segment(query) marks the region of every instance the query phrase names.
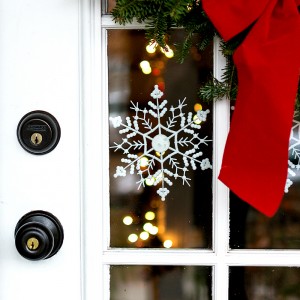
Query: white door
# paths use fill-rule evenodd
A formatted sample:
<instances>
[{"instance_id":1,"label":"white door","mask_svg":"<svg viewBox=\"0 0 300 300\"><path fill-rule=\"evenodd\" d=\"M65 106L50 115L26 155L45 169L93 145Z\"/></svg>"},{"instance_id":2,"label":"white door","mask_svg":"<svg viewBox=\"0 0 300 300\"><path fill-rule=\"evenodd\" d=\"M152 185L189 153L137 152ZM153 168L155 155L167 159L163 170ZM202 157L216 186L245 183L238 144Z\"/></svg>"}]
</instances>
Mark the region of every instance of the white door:
<instances>
[{"instance_id":1,"label":"white door","mask_svg":"<svg viewBox=\"0 0 300 300\"><path fill-rule=\"evenodd\" d=\"M267 219L235 198L217 178L230 120L230 103L220 100L210 107L207 132L212 139L210 150L204 153L211 159L212 169L208 170L208 176L194 174L190 188L179 183L171 189L165 202L157 198L157 187L147 186L137 190L136 175L114 178L115 168L125 159L108 147L120 142L120 130L109 126L109 117L122 116L123 120L132 112L130 100L134 103L149 100L155 83L168 95L169 104L187 97L186 113L193 110L195 87L202 75L212 72L220 79L224 61L219 51L217 39L207 54L201 55L194 50L192 58L180 69L159 53L155 56L145 51L144 24L134 23L126 27L115 24L99 0L0 0L0 274L0 299L10 300L49 299L100 300L164 300L289 299L300 299L299 290L300 279L299 266L299 174L294 167L294 185L275 218ZM21 256L16 249L14 233L18 222L27 213L41 210L54 215L61 223L64 233L63 244L57 253L50 258L32 261ZM58 121L61 131L60 140L54 149L47 154L37 155L25 151L18 141L17 132L18 124L26 114L38 110L47 111ZM151 61L153 74L148 78L145 70L138 64L144 60ZM36 240L30 240L27 248L36 247ZM39 143L40 135L33 136L33 142ZM294 157L292 166L300 165ZM300 124L298 119L295 126L297 133ZM294 143L299 145L299 134Z\"/></svg>"},{"instance_id":2,"label":"white door","mask_svg":"<svg viewBox=\"0 0 300 300\"><path fill-rule=\"evenodd\" d=\"M30 1L0 0L0 134L2 142L0 149L0 293L0 299L13 300L38 298L43 299L81 299L80 258L80 217L79 134L79 33L79 1L55 0ZM17 223L23 215L36 210L48 211L61 222L64 233L64 241L57 254L48 259L34 261L26 259L19 254L15 246L14 232ZM61 129L61 137L55 149L47 154L39 155L31 154L23 149L17 139L17 126L25 114L38 110L46 111L55 117Z\"/></svg>"}]
</instances>

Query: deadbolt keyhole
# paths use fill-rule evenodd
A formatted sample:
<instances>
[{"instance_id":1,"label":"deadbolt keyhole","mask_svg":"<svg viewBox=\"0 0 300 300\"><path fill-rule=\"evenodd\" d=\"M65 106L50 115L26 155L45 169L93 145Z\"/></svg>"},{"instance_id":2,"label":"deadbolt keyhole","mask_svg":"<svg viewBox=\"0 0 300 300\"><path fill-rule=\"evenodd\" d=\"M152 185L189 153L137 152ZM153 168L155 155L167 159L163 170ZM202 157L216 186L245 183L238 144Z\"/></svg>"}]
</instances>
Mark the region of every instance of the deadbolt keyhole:
<instances>
[{"instance_id":1,"label":"deadbolt keyhole","mask_svg":"<svg viewBox=\"0 0 300 300\"><path fill-rule=\"evenodd\" d=\"M38 146L36 145L40 145L43 139L42 135L39 133L33 133L31 136L31 142L32 144Z\"/></svg>"}]
</instances>

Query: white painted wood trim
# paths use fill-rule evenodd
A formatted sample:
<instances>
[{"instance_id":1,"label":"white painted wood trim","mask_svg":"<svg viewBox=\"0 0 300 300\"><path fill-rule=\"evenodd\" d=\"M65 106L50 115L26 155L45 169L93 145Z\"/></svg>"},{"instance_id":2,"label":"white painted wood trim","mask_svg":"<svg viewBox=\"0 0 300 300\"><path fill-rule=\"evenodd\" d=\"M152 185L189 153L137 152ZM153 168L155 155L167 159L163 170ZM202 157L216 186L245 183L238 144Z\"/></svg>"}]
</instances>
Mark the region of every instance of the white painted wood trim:
<instances>
[{"instance_id":1,"label":"white painted wood trim","mask_svg":"<svg viewBox=\"0 0 300 300\"><path fill-rule=\"evenodd\" d=\"M82 264L82 300L110 299L103 296L108 293L105 292L103 267L101 254L102 252L102 245L101 236L103 231L102 214L102 201L101 197L104 183L102 180L103 175L101 166L104 164L102 153L102 149L106 147L105 136L103 138L103 130L106 130L105 124L101 118L101 112L106 103L101 100L101 53L100 2L96 0L80 0L79 27L80 36L79 41L80 55L79 59L80 79L80 138L81 160L81 191L82 205L81 209L82 255L81 254Z\"/></svg>"},{"instance_id":2,"label":"white painted wood trim","mask_svg":"<svg viewBox=\"0 0 300 300\"><path fill-rule=\"evenodd\" d=\"M103 15L101 18L101 24L102 28L111 29L125 29L125 26L119 24L114 22L112 16L110 15ZM133 21L132 23L128 24L126 24L126 29L145 29L145 24L141 23L136 22L138 21Z\"/></svg>"},{"instance_id":3,"label":"white painted wood trim","mask_svg":"<svg viewBox=\"0 0 300 300\"><path fill-rule=\"evenodd\" d=\"M213 140L213 162L214 162L213 177L213 243L216 256L216 262L213 273L213 299L217 299L228 300L228 281L229 269L227 265L226 256L229 249L229 190L223 183L218 180L218 176L221 166L224 149L229 129L230 117L230 103L225 99L221 99L214 102L214 111ZM226 64L226 60L220 51L220 40L216 37L214 40L214 75L216 79L221 80L223 70Z\"/></svg>"},{"instance_id":4,"label":"white painted wood trim","mask_svg":"<svg viewBox=\"0 0 300 300\"><path fill-rule=\"evenodd\" d=\"M230 266L279 266L300 267L300 254L298 250L237 250L231 251L223 256L219 255L208 250L178 249L171 250L159 249L123 249L112 249L103 252L103 264L122 265L176 265L180 266L189 265L205 265L205 266L222 264Z\"/></svg>"},{"instance_id":5,"label":"white painted wood trim","mask_svg":"<svg viewBox=\"0 0 300 300\"><path fill-rule=\"evenodd\" d=\"M213 192L213 250L177 249L122 249L109 247L110 228L109 221L109 173L108 160L109 156L108 139L108 102L107 29L121 29L125 27L114 22L110 16L106 15L101 18L99 0L80 0L83 9L81 26L82 26L82 93L82 150L83 190L82 194L84 202L83 209L83 274L85 278L84 285L84 300L102 299L109 300L109 265L170 265L193 266L213 266L213 300L228 300L229 274L229 266L279 266L300 267L300 251L296 250L229 250L229 190L217 178L221 165L224 147L229 129L230 119L230 103L226 100L221 100L214 103L214 131L213 135L214 145L213 159L214 163ZM216 38L214 48L214 74L217 79L221 79L222 71L225 65L225 60L219 50L219 42ZM126 27L126 29L144 29L145 25L135 22ZM94 140L90 143L90 139Z\"/></svg>"}]
</instances>

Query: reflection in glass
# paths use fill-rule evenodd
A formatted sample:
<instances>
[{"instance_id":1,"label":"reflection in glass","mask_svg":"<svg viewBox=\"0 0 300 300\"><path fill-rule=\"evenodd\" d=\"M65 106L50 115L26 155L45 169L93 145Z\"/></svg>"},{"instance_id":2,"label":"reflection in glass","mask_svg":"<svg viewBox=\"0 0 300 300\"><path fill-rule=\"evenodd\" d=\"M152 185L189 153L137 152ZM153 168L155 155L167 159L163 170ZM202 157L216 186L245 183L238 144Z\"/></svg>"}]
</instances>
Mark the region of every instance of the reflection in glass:
<instances>
[{"instance_id":1,"label":"reflection in glass","mask_svg":"<svg viewBox=\"0 0 300 300\"><path fill-rule=\"evenodd\" d=\"M145 177L143 184L139 189L136 183L141 179L134 170L132 175L128 169L126 176L115 178L116 169L120 164L122 158L126 158L126 153L110 148L110 172L111 238L110 243L111 247L170 248L211 248L212 232L212 169L201 170L200 164L195 171L190 164L188 168L189 185L183 184L183 180L173 180L173 185L169 187L170 192L166 197L166 201L162 201L155 191L161 186L154 186L155 182L152 177ZM172 43L182 39L183 30L176 30L173 35L174 40L170 44L168 53L158 48L150 49L145 37L145 32L137 30L108 30L109 96L109 103L110 117L114 118L120 116L124 120L129 116L135 116L131 101L143 109L148 108L148 101L153 100L150 96L155 84L164 94L161 100L168 99L167 108L178 106L179 100L186 98L184 113L192 112L197 118L197 110L210 110L206 121L201 121L201 129L195 129L201 138L207 137L212 140L212 106L204 103L197 97L197 90L207 79L212 71L212 46L206 52L199 54L195 48L183 64L177 63L172 54ZM111 147L122 141L119 130L124 128L116 128L110 127L110 143ZM200 145L199 150L203 153L201 157L206 158L212 163L212 141L205 145ZM147 168L149 162L147 156L140 159L141 168ZM135 151L136 155L141 156L140 147L134 147L129 151ZM176 154L174 157L181 163L183 158ZM170 116L167 111L165 121ZM184 140L186 134L182 131ZM198 120L194 118L195 124ZM153 168L157 168L158 163Z\"/></svg>"},{"instance_id":2,"label":"reflection in glass","mask_svg":"<svg viewBox=\"0 0 300 300\"><path fill-rule=\"evenodd\" d=\"M300 268L276 267L231 267L230 270L229 293L229 299L232 300L300 300Z\"/></svg>"},{"instance_id":3,"label":"reflection in glass","mask_svg":"<svg viewBox=\"0 0 300 300\"><path fill-rule=\"evenodd\" d=\"M187 267L171 266L110 266L111 279L110 282L111 300L208 300L212 299L211 294L211 267L195 267L191 266Z\"/></svg>"},{"instance_id":4,"label":"reflection in glass","mask_svg":"<svg viewBox=\"0 0 300 300\"><path fill-rule=\"evenodd\" d=\"M288 193L285 193L279 209L275 216L271 218L267 217L255 210L247 204L242 201L233 194L230 195L230 248L262 249L300 249L300 170L300 125L298 117L294 123L298 142L292 146L292 139L289 153L290 155L291 166L289 174L294 174L291 178L293 183L288 189Z\"/></svg>"},{"instance_id":5,"label":"reflection in glass","mask_svg":"<svg viewBox=\"0 0 300 300\"><path fill-rule=\"evenodd\" d=\"M116 4L116 0L102 0L102 12L103 14L107 14L110 13L115 6Z\"/></svg>"}]
</instances>

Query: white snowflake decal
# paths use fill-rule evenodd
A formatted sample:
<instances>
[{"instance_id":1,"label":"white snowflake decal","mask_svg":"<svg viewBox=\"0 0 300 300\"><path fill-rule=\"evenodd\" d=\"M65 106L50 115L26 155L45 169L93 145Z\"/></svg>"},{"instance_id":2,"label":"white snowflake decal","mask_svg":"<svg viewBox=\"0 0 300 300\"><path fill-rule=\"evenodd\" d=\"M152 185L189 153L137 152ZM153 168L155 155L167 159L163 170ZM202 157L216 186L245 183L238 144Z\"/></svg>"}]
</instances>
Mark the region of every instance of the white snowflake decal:
<instances>
[{"instance_id":1,"label":"white snowflake decal","mask_svg":"<svg viewBox=\"0 0 300 300\"><path fill-rule=\"evenodd\" d=\"M292 179L296 177L296 176L300 176L300 122L294 119L290 137L289 155L288 166L288 177L286 182L285 191L287 193L289 189L289 188L293 183Z\"/></svg>"},{"instance_id":2,"label":"white snowflake decal","mask_svg":"<svg viewBox=\"0 0 300 300\"><path fill-rule=\"evenodd\" d=\"M114 177L126 176L128 168L131 174L139 174L138 189L146 184L156 186L161 183L161 187L156 191L163 201L169 193L167 186L172 186L172 180L180 178L183 184L189 184L190 179L188 176L189 167L196 171L198 163L202 170L211 169L212 166L208 158L200 160L203 153L199 150L202 145L208 145L208 137L200 138L196 130L201 128L200 123L206 120L209 110L200 110L193 118L193 113L188 113L187 118L183 110L186 105L184 100L179 100L177 107L171 106L169 110L170 115L164 126L162 122L163 118L168 111L167 105L168 101L164 99L160 104L160 99L163 95L163 92L159 90L156 84L150 96L155 100L147 102L150 109L140 108L138 103L131 102L131 108L135 113L132 122L130 117L126 117L124 124L121 117L111 117L110 120L114 128L124 128L119 131L120 135L126 135L120 143L115 142L111 148L122 151L126 158L120 159L124 166L117 166ZM180 133L185 135L182 137L179 136ZM181 161L176 157L180 155Z\"/></svg>"}]
</instances>

